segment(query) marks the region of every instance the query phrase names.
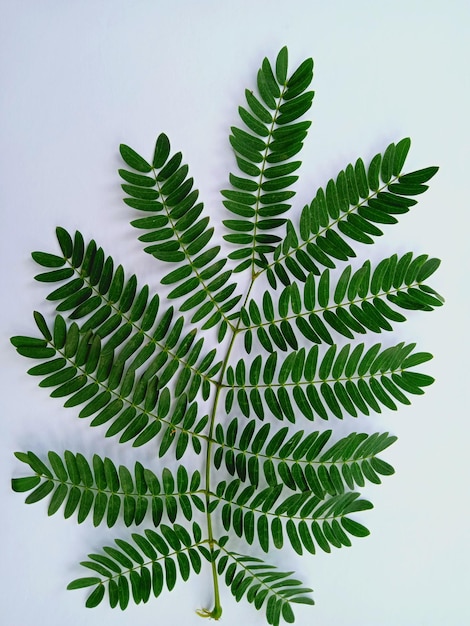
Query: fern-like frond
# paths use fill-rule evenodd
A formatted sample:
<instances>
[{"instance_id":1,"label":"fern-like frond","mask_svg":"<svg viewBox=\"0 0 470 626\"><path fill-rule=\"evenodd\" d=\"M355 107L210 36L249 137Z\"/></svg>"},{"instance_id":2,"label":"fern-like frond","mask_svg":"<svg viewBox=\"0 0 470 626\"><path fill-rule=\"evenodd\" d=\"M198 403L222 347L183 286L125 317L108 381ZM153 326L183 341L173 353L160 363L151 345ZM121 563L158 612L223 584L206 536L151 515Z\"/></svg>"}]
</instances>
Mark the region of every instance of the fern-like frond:
<instances>
[{"instance_id":1,"label":"fern-like frond","mask_svg":"<svg viewBox=\"0 0 470 626\"><path fill-rule=\"evenodd\" d=\"M50 269L52 263L55 269L35 275L36 280L49 284L58 282L62 284L47 295L47 299L56 303L57 312L69 312L69 318L75 320L87 318L79 328L80 333L89 333L102 339L107 338L107 350L122 348L121 363L129 358L128 352L132 350L131 356L144 344L129 367L135 371L154 357L149 368L150 373L156 367L159 372L160 388L178 375L176 389L177 394L184 392L189 387L188 397L194 398L201 384L204 397L208 397L210 392L209 377L204 369L200 370L194 365L203 348L203 337L196 340L196 330L183 334L184 320L182 316L175 319L173 306L162 312L158 293L150 298L148 285L139 290L136 277L132 275L127 281L122 266L114 267L114 260L98 248L93 240L86 245L81 234L78 230L73 237L62 228L57 228L57 234L63 257L42 252L35 252L31 255L37 263ZM203 358L213 376L217 366L210 367L215 356L214 350Z\"/></svg>"},{"instance_id":2,"label":"fern-like frond","mask_svg":"<svg viewBox=\"0 0 470 626\"><path fill-rule=\"evenodd\" d=\"M201 541L202 533L200 526L194 521L192 528L193 537L183 526L176 524L170 525L161 524L160 529L161 533L148 529L141 535L136 533L132 534L132 542L116 538L114 546L105 546L102 553L88 555L88 560L80 564L91 571L94 575L77 579L68 584L68 589L78 589L94 587L85 604L88 608L94 607L101 603L107 594L111 608L119 607L125 609L132 597L134 603L147 602L151 595L158 597L165 586L169 591L173 590L179 575L185 582L193 572L197 574L201 571L201 553L207 559L208 552L204 545L207 541Z\"/></svg>"},{"instance_id":3,"label":"fern-like frond","mask_svg":"<svg viewBox=\"0 0 470 626\"><path fill-rule=\"evenodd\" d=\"M263 551L268 552L271 545L279 550L283 547L285 534L296 552L302 554L304 548L313 555L316 551L316 545L328 553L332 546L339 548L352 545L347 534L360 537L366 536L370 533L363 525L349 517L354 512L372 509L372 504L368 501L360 498L360 494L351 492L320 498L311 489L285 496L284 484L277 484L258 491L253 484L243 488L239 478L227 483L223 482L217 486L216 492L222 504L221 515L223 525L226 531L232 530L251 545L256 537Z\"/></svg>"},{"instance_id":4,"label":"fern-like frond","mask_svg":"<svg viewBox=\"0 0 470 626\"><path fill-rule=\"evenodd\" d=\"M221 426L216 429L216 440L218 444L214 453L214 466L219 470L223 464L230 475L257 487L264 480L272 488L282 483L292 490L311 491L320 499L324 499L325 495L339 495L356 486L363 487L367 481L377 484L381 482L380 476L388 476L394 473L393 467L377 455L395 442L397 438L386 433L351 433L326 448L332 434L332 430L307 432L302 430L291 433L286 426L273 433L269 422L259 427L256 420L251 420L241 429L238 418L233 418L225 432Z\"/></svg>"},{"instance_id":5,"label":"fern-like frond","mask_svg":"<svg viewBox=\"0 0 470 626\"><path fill-rule=\"evenodd\" d=\"M199 193L193 189L193 179L188 177L188 165L181 165L182 157L180 152L171 155L170 141L164 133L157 138L152 164L148 163L128 146L121 145L121 154L126 164L144 174L122 170L118 171L126 183L122 185L124 192L130 196L124 199L126 204L137 210L146 212L146 216L131 221L131 225L146 232L138 237L140 241L151 244L143 249L159 260L179 265L161 279L162 284L178 284L169 294L169 298L186 298L180 307L181 312L196 309L191 322L196 323L210 316L202 328L209 328L221 322L220 337L224 335L228 325L232 324L227 315L241 299L240 295L232 296L238 284L230 282L231 270L223 271L227 259L222 259L214 262L220 251L220 246L209 247L214 229L209 226L209 217L200 218L204 205L197 202Z\"/></svg>"},{"instance_id":6,"label":"fern-like frond","mask_svg":"<svg viewBox=\"0 0 470 626\"><path fill-rule=\"evenodd\" d=\"M172 306L161 314L158 294L150 299L147 285L138 292L135 276L126 281L122 267L114 268L113 260L92 242L86 245L78 231L73 240L65 230L58 228L57 233L64 257L41 252L33 252L33 259L49 270L36 276L38 281L49 283L64 282L46 297L56 303L60 312L71 311L69 317L80 322L68 323L59 313L50 331L41 313L35 313L35 319L44 338L13 337L12 342L20 354L32 358L48 360L28 370L30 374L44 377L39 386L53 388L52 397L68 397L65 406L85 405L80 412L80 418L95 415L90 425L97 426L112 421L105 435L110 436L120 433L120 442L133 440L135 446L147 443L160 432L162 425L166 427L160 447L160 456L172 445L176 446L177 455L180 459L190 441L198 453L202 448L197 436L205 427L207 416L198 419L195 398L201 388L203 398L208 399L212 382L222 363L214 363L216 349L202 355L203 338L196 340L196 329L184 333L184 320L182 316L175 320ZM170 393L166 386L171 382L175 383L174 392Z\"/></svg>"},{"instance_id":7,"label":"fern-like frond","mask_svg":"<svg viewBox=\"0 0 470 626\"><path fill-rule=\"evenodd\" d=\"M305 91L313 78L313 61L309 59L303 62L291 77L287 78L287 49L283 48L278 55L274 72L268 59L264 59L257 80L259 98L249 90L245 92L248 109L239 107L240 117L248 130L231 127L230 142L236 154L237 163L244 176L229 175L233 189L223 191L224 205L236 218L224 221L225 226L233 232L225 236L226 240L240 247L228 256L240 261L235 271L241 271L250 267L254 275L268 264L266 255L273 252L281 237L270 232L285 224L286 219L278 217L290 208L289 200L296 194L290 188L298 177L292 174L301 166L301 162L291 160L301 149L311 122L297 122L310 108L314 93Z\"/></svg>"},{"instance_id":8,"label":"fern-like frond","mask_svg":"<svg viewBox=\"0 0 470 626\"><path fill-rule=\"evenodd\" d=\"M355 242L373 244L375 238L384 234L379 226L398 223L398 216L409 211L417 202L414 197L429 189L426 184L438 171L438 167L431 167L401 175L411 142L407 137L396 144L390 144L383 153L373 157L366 171L363 160L359 158L354 165L350 164L323 188L319 189L310 205L305 206L301 214L298 232L289 221L283 242L276 249L273 262L266 268L268 281L275 288L278 278L285 286L294 278L303 282L310 273L320 274L320 267L335 268L337 260L344 261L357 255L344 237Z\"/></svg>"},{"instance_id":9,"label":"fern-like frond","mask_svg":"<svg viewBox=\"0 0 470 626\"><path fill-rule=\"evenodd\" d=\"M314 601L309 594L313 591L305 586L298 580L291 578L293 572L282 572L258 558L228 551L223 548L217 564L219 575L224 575L224 580L237 602L244 597L259 610L265 605L267 623L275 626L279 625L281 618L291 624L295 619L291 603L314 605Z\"/></svg>"},{"instance_id":10,"label":"fern-like frond","mask_svg":"<svg viewBox=\"0 0 470 626\"><path fill-rule=\"evenodd\" d=\"M80 453L74 454L68 450L61 456L51 451L48 455L48 463L43 462L34 452L17 452L16 457L31 468L35 474L12 479L13 490L19 492L30 492L26 499L27 504L35 503L49 496L48 514L53 515L63 507L64 518L70 518L76 511L79 524L91 517L95 527L105 521L109 528L121 518L127 526L144 523L147 513L151 513L153 525L158 528L165 512L170 522L175 521L180 510L188 521L193 518L193 507L204 513L205 507L200 488L201 475L197 470L190 476L185 468L180 465L175 475L165 467L159 480L152 471L144 467L137 461L132 474L124 465L116 466L111 459L94 455L91 463Z\"/></svg>"},{"instance_id":11,"label":"fern-like frond","mask_svg":"<svg viewBox=\"0 0 470 626\"><path fill-rule=\"evenodd\" d=\"M133 352L132 348L142 343L142 334L137 334L125 343L120 353L115 357L115 344L127 337L129 325L121 326L102 347L99 335L93 335L91 330L81 334L78 325L74 322L68 326L61 316L56 317L52 333L41 314L36 313L35 318L44 338L18 336L11 339L18 352L28 358L41 359L41 363L29 369L28 374L42 377L40 387L52 388L51 397L66 398L65 407L84 405L79 412L79 417L86 418L93 416L90 426L108 425L105 436L110 437L120 434L120 443L132 441L134 446L144 445L155 438L164 426L164 432L159 451L161 457L171 445L176 445L178 459L183 455L190 440L197 454L201 451L200 436L207 423L207 415L198 420L197 402L189 402L188 394L182 393L175 399L167 387L162 387L162 380L157 374L166 362L167 354L163 351L154 359L136 382L135 369L139 355L125 368L125 363ZM145 348L141 351L147 358L154 352Z\"/></svg>"},{"instance_id":12,"label":"fern-like frond","mask_svg":"<svg viewBox=\"0 0 470 626\"><path fill-rule=\"evenodd\" d=\"M264 420L267 410L279 420L286 419L294 424L301 414L312 422L317 417L327 420L332 415L342 419L344 412L356 418L359 413L369 415L370 410L380 413L382 405L395 411L397 407L395 401L405 404L411 404L406 394L423 394L422 388L433 383L433 377L410 370L416 366L433 358L429 353L414 352L415 344L401 344L383 349L379 343L365 350L365 344L346 344L340 350L335 343L321 356L318 345L313 345L308 351L304 348L292 352L278 365L278 352L273 352L265 359L258 354L248 368L244 359L239 360L235 368L229 366L226 373L227 387L225 406L227 413L236 405L246 418L254 414L259 419Z\"/></svg>"},{"instance_id":13,"label":"fern-like frond","mask_svg":"<svg viewBox=\"0 0 470 626\"><path fill-rule=\"evenodd\" d=\"M330 330L351 339L360 334L365 334L369 331L379 333L392 330L391 322L404 322L406 317L395 309L430 311L443 304L443 298L424 282L439 268L440 260L423 255L415 256L410 251L399 258L396 254L382 260L373 269L369 260L354 272L351 266L346 267L335 284L331 284L330 269L325 269L318 278L311 272L303 283L294 282L284 288L275 307L270 291L264 293L261 310L254 298L240 311L244 327L240 328L245 335L245 348L250 353L254 334L267 352L295 350L299 347L297 336L301 336L309 342L335 344Z\"/></svg>"},{"instance_id":14,"label":"fern-like frond","mask_svg":"<svg viewBox=\"0 0 470 626\"><path fill-rule=\"evenodd\" d=\"M103 433L136 446L152 443L156 458L171 452L178 462L191 446L197 454L203 452L202 471L189 472L185 465L147 469L139 462L131 469L95 454L90 461L82 454L49 452L45 461L33 452L18 452L15 456L29 468L27 474L13 479L12 490L25 493L27 504L46 500L48 512L95 524L153 525L127 540L119 539L82 563L89 574L72 582L69 589L92 588L86 604L93 608L107 598L112 607L144 602L201 570L202 557L209 563L213 579L214 605L196 612L201 616L220 620L222 609L218 577L222 577L237 601L244 597L258 609L265 609L268 623L294 622L293 603L313 604L309 590L287 572L229 549L233 536L266 551L288 544L299 554L350 546L352 537L364 537L370 532L354 516L373 507L357 491L368 483L378 484L395 469L380 456L397 438L389 433L354 432L336 437L322 428L298 430L297 421L361 416L410 403L410 396L421 394L434 378L414 369L432 358L430 353L415 351L416 344L369 343L366 334L392 331L395 323L406 321L406 310L432 311L444 300L427 282L441 262L424 254L394 254L375 264L346 265L334 275L335 266L356 256L355 244L371 244L414 205L438 167L402 174L411 141L405 138L376 155L367 167L360 158L317 191L311 203L302 209L298 227L287 218L301 161L296 159L311 123L302 119L312 103L313 60L307 58L289 78L287 48L281 49L273 65L265 58L257 77L257 92L245 90L246 104L238 109L243 127L232 127L230 139L239 171L229 176L231 188L222 191L223 204L233 217L223 221L229 232L224 239L238 246L227 256L234 262L232 271L213 240L213 231L180 152L173 153L167 135L159 134L151 162L126 145L119 146L126 168L119 170L127 206L141 213L132 222L148 254L170 266L161 280L179 306L180 314L123 271L96 243L58 227L59 254L35 251L31 256L43 268L34 278L50 288L47 298L57 309L50 325L39 311L33 314L40 336L16 336L10 340L20 354L37 362L27 372L39 379L39 385L96 426L104 426ZM212 328L218 344L208 352L202 335ZM233 274L247 270L244 300ZM205 532L196 520L204 519Z\"/></svg>"}]
</instances>

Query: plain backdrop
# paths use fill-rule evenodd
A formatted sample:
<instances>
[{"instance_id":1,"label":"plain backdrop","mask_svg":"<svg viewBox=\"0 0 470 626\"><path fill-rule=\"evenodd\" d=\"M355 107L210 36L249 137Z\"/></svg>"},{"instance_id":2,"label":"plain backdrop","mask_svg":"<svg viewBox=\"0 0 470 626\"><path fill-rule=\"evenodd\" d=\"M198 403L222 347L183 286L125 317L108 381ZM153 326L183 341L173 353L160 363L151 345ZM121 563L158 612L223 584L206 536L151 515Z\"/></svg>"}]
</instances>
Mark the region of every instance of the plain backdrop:
<instances>
[{"instance_id":1,"label":"plain backdrop","mask_svg":"<svg viewBox=\"0 0 470 626\"><path fill-rule=\"evenodd\" d=\"M378 258L412 250L441 258L443 264L430 283L447 298L445 307L431 314L415 313L385 341L412 341L436 357L422 369L436 378L435 384L409 406L355 423L350 417L347 428L389 430L399 441L383 455L398 470L380 486L365 489L376 508L359 517L370 529L372 535L330 555L296 557L291 549L269 555L272 561L292 570L315 591L316 606L297 609L298 626L464 626L469 623L468 443L470 435L468 401L468 213L469 113L468 32L470 5L462 0L322 1L239 0L235 2L134 0L64 1L0 0L0 178L1 241L0 380L0 495L1 501L0 622L6 626L24 626L35 622L53 626L200 625L195 609L213 602L209 569L145 605L113 610L105 604L94 610L84 609L85 593L65 591L66 583L82 574L79 562L117 537L128 537L130 530L118 526L112 529L47 516L45 503L25 507L22 495L11 492L10 478L24 471L12 452L31 449L40 455L65 449L111 456L117 462L153 464L152 450L115 445L52 399L25 372L29 366L8 343L11 335L34 333L33 309L52 315L52 306L44 301L45 290L32 279L37 270L29 255L32 250L58 251L53 229L59 225L93 239L142 281L158 288L159 266L143 253L128 222L135 216L121 201L119 143L125 142L150 159L157 133L167 132L175 149L181 149L217 229L227 216L219 198L235 162L228 141L229 126L239 123L237 112L245 87L253 88L263 56L273 59L284 44L289 47L291 69L311 55L315 60L313 124L302 155L303 164L295 202L297 212L330 177L361 155L366 161L392 141L413 137L407 170L434 165L442 168L417 206L371 248L357 247L360 258ZM264 624L264 616L243 600L238 606L223 587L223 625Z\"/></svg>"}]
</instances>

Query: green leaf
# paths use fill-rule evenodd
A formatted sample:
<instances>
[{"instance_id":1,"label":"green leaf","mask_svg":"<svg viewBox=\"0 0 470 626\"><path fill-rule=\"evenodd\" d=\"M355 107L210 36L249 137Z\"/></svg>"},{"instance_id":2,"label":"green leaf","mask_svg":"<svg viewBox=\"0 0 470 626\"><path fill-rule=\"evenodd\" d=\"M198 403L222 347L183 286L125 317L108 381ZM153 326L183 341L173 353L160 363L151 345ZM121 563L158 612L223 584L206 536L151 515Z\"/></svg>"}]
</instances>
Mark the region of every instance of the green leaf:
<instances>
[{"instance_id":1,"label":"green leaf","mask_svg":"<svg viewBox=\"0 0 470 626\"><path fill-rule=\"evenodd\" d=\"M318 286L318 303L320 307L325 308L328 306L329 300L329 289L330 275L328 270L325 270L322 274Z\"/></svg>"},{"instance_id":2,"label":"green leaf","mask_svg":"<svg viewBox=\"0 0 470 626\"><path fill-rule=\"evenodd\" d=\"M151 442L158 457L170 452L177 459L151 471L137 461L131 469L95 454L88 461L83 454L49 452L45 463L34 452L17 452L15 457L27 466L26 475L12 478L12 490L24 494L28 505L42 500L49 516L62 509L66 519L76 515L77 523L140 525L149 522L154 527L115 542L82 562L89 575L70 582L68 589L90 588L85 607L97 607L107 595L112 608L144 603L201 571L203 556L229 588L237 602L244 597L259 610L264 607L268 624L294 623L293 603L312 604L309 587L256 557L230 551L240 540L266 553L287 543L299 554L350 546L352 537L365 537L370 531L352 516L373 507L354 490L368 482L379 484L395 470L380 454L397 439L388 433L351 432L347 419L407 404L435 380L415 369L433 357L412 343L392 345L384 334L406 318L398 309L425 312L443 304L444 300L427 282L441 262L424 254L393 254L374 263L365 256L345 267L340 264L366 251L354 243L370 245L415 204L439 169L433 166L402 174L411 141L405 138L374 156L367 168L359 157L317 189L310 203L297 208L298 222L289 215L301 161L297 158L312 123L302 118L312 106L313 59L307 59L288 77L288 47L282 47L274 61L264 57L253 88L245 91L246 103L238 108L241 124L232 126L229 139L239 171L229 175L229 188L222 190L222 208L231 214L219 217L229 232L222 237L234 247L229 252L211 243L214 232L181 152L173 153L166 133L158 135L150 162L127 145L119 146L126 167L118 170L126 208L144 212L130 219L147 254L172 266L143 288L93 240L86 242L81 232L57 228L58 253L34 251L31 258L42 268L34 279L51 287L45 297L56 307L55 317L33 312L39 336L15 335L10 341L20 355L40 361L28 370L48 392L95 426L105 426L104 435L138 447ZM344 419L344 428L326 429L317 420ZM201 332L209 330L217 341L207 352ZM199 615L219 619L222 610L217 600L214 611L200 610ZM192 451L205 458L200 470L192 471ZM177 301L160 312L160 297ZM369 333L383 333L383 343L375 343ZM312 423L302 430L298 423L303 417ZM361 343L354 342L357 334L366 335ZM154 285L171 285L165 292Z\"/></svg>"},{"instance_id":3,"label":"green leaf","mask_svg":"<svg viewBox=\"0 0 470 626\"><path fill-rule=\"evenodd\" d=\"M421 184L429 181L437 172L439 168L434 166L408 173L399 177L399 182L402 183Z\"/></svg>"},{"instance_id":4,"label":"green leaf","mask_svg":"<svg viewBox=\"0 0 470 626\"><path fill-rule=\"evenodd\" d=\"M276 76L278 83L282 85L286 82L288 63L288 52L287 47L283 47L278 54L276 61Z\"/></svg>"},{"instance_id":5,"label":"green leaf","mask_svg":"<svg viewBox=\"0 0 470 626\"><path fill-rule=\"evenodd\" d=\"M392 142L386 149L383 156L381 167L381 171L380 176L383 182L388 183L392 176L393 165L393 161L395 149L395 146Z\"/></svg>"},{"instance_id":6,"label":"green leaf","mask_svg":"<svg viewBox=\"0 0 470 626\"><path fill-rule=\"evenodd\" d=\"M370 534L369 530L362 525L362 524L347 517L343 517L341 520L341 523L344 529L350 534L357 537L364 537Z\"/></svg>"},{"instance_id":7,"label":"green leaf","mask_svg":"<svg viewBox=\"0 0 470 626\"><path fill-rule=\"evenodd\" d=\"M162 167L165 163L169 155L170 151L170 143L168 137L162 132L158 137L156 142L153 160L153 167L158 169Z\"/></svg>"},{"instance_id":8,"label":"green leaf","mask_svg":"<svg viewBox=\"0 0 470 626\"><path fill-rule=\"evenodd\" d=\"M411 144L411 140L409 138L405 138L398 142L396 146L394 156L393 163L392 172L394 176L398 176L400 174L406 159Z\"/></svg>"},{"instance_id":9,"label":"green leaf","mask_svg":"<svg viewBox=\"0 0 470 626\"><path fill-rule=\"evenodd\" d=\"M18 492L25 492L35 488L40 482L41 478L38 476L28 476L30 477L16 478L12 479L12 487L13 491Z\"/></svg>"},{"instance_id":10,"label":"green leaf","mask_svg":"<svg viewBox=\"0 0 470 626\"><path fill-rule=\"evenodd\" d=\"M67 589L72 590L84 588L96 585L101 583L101 579L94 577L85 577L74 580L67 586Z\"/></svg>"},{"instance_id":11,"label":"green leaf","mask_svg":"<svg viewBox=\"0 0 470 626\"><path fill-rule=\"evenodd\" d=\"M73 276L74 272L73 268L64 268L62 269L54 270L40 274L34 276L35 280L42 282L56 282L64 280L69 278Z\"/></svg>"},{"instance_id":12,"label":"green leaf","mask_svg":"<svg viewBox=\"0 0 470 626\"><path fill-rule=\"evenodd\" d=\"M120 144L120 152L123 159L129 166L136 170L140 172L146 173L150 172L152 168L150 164L148 163L130 147L124 144Z\"/></svg>"},{"instance_id":13,"label":"green leaf","mask_svg":"<svg viewBox=\"0 0 470 626\"><path fill-rule=\"evenodd\" d=\"M28 505L29 504L35 503L49 495L54 488L54 482L51 480L47 480L39 486L29 495L27 497L25 501Z\"/></svg>"},{"instance_id":14,"label":"green leaf","mask_svg":"<svg viewBox=\"0 0 470 626\"><path fill-rule=\"evenodd\" d=\"M65 259L56 255L51 254L42 252L32 252L31 256L36 263L45 267L53 268L62 267L65 263Z\"/></svg>"},{"instance_id":15,"label":"green leaf","mask_svg":"<svg viewBox=\"0 0 470 626\"><path fill-rule=\"evenodd\" d=\"M417 282L422 282L428 278L437 270L440 265L441 261L435 258L432 258L425 261L418 271L416 278Z\"/></svg>"},{"instance_id":16,"label":"green leaf","mask_svg":"<svg viewBox=\"0 0 470 626\"><path fill-rule=\"evenodd\" d=\"M61 249L63 253L66 258L70 258L72 256L73 248L73 243L71 238L69 234L66 230L61 227L56 227L56 235Z\"/></svg>"}]
</instances>

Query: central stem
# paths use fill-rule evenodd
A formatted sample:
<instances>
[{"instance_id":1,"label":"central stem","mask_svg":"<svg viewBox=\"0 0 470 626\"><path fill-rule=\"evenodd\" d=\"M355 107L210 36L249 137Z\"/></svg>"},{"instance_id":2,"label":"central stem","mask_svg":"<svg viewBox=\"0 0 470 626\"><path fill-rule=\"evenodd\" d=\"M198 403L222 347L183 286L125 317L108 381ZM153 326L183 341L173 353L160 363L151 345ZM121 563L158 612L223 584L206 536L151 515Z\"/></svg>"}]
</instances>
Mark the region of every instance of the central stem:
<instances>
[{"instance_id":1,"label":"central stem","mask_svg":"<svg viewBox=\"0 0 470 626\"><path fill-rule=\"evenodd\" d=\"M232 333L216 386L214 401L210 417L210 422L206 453L205 481L206 495L206 511L208 534L208 539L210 547L214 592L214 609L210 611L204 610L198 614L216 619L221 618L222 612L220 601L217 570L214 555L214 547L217 543L214 538L213 533L210 507L211 503L210 473L211 467L211 454L218 402L223 384L223 380L235 339L240 329L241 317L239 317L236 326L230 325ZM259 177L258 190L255 209L255 218L253 236L253 249L251 259L251 280L243 304L243 308L247 304L254 282L261 272L255 268L255 238L258 225L258 220L261 197L262 184L264 176L264 169L266 165L270 142L273 138L273 133L286 87L285 84L278 99L269 132Z\"/></svg>"},{"instance_id":2,"label":"central stem","mask_svg":"<svg viewBox=\"0 0 470 626\"><path fill-rule=\"evenodd\" d=\"M236 326L232 329L232 333L220 372L219 378L216 384L216 390L210 417L209 429L207 441L205 464L205 489L206 511L208 538L210 548L211 556L214 557L214 550L216 543L213 533L211 513L211 488L210 484L211 470L211 460L212 444L214 440L214 430L220 393L223 387L223 380L233 346L240 327L241 319L239 316ZM213 557L211 560L214 594L214 607L212 611L203 610L199 615L212 618L218 620L222 614L222 608L220 602L220 598L217 569L215 559ZM245 306L250 295L256 276L252 276L243 304Z\"/></svg>"}]
</instances>

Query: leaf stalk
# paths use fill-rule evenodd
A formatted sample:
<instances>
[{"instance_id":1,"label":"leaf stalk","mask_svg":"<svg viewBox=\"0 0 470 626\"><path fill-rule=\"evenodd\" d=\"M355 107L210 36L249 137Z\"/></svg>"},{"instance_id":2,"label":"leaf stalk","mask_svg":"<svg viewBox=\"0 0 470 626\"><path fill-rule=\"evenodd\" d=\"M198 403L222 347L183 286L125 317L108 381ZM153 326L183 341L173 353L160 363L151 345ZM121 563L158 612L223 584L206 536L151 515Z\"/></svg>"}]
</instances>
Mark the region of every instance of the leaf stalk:
<instances>
[{"instance_id":1,"label":"leaf stalk","mask_svg":"<svg viewBox=\"0 0 470 626\"><path fill-rule=\"evenodd\" d=\"M212 449L212 445L215 441L214 434L219 397L223 386L222 382L224 378L229 359L241 322L241 318L238 318L236 326L232 327L232 333L220 372L210 416L209 429L207 440L205 463L205 474L206 514L208 537L208 541L210 548L214 595L214 607L211 612L206 609L196 612L202 617L209 617L218 620L222 614L222 608L220 602L220 596L214 546L218 544L214 538L211 514L211 494L210 480ZM245 306L251 293L256 276L252 276L244 301L243 307Z\"/></svg>"}]
</instances>

